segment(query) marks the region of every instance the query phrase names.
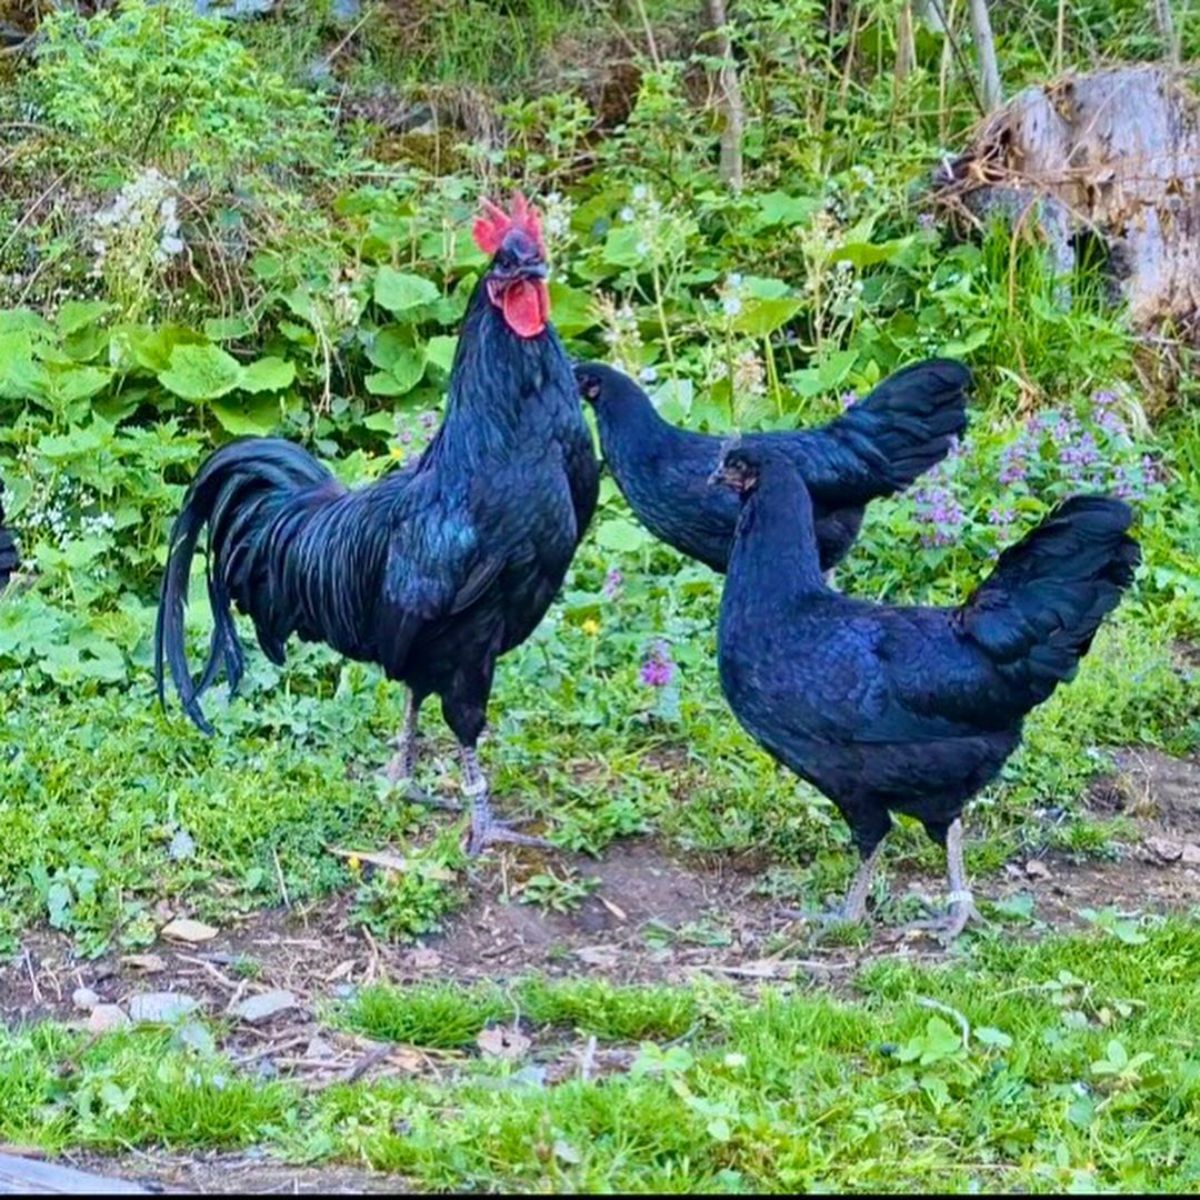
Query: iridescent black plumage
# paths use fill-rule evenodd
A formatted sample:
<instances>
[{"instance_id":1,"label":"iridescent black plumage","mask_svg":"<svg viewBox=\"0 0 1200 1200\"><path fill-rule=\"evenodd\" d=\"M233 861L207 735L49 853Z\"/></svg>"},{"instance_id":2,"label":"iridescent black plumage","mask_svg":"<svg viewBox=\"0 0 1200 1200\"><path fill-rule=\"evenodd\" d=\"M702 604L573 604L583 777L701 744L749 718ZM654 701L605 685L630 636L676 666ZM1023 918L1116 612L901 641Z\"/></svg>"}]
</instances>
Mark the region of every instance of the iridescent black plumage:
<instances>
[{"instance_id":1,"label":"iridescent black plumage","mask_svg":"<svg viewBox=\"0 0 1200 1200\"><path fill-rule=\"evenodd\" d=\"M427 695L439 695L445 717L465 751L468 775L475 773L473 749L482 730L496 659L532 634L556 594L595 508L599 471L568 360L552 327L533 337L516 336L489 295L486 275L471 299L453 367L445 420L418 463L359 490L348 491L302 449L279 439L242 439L215 451L196 475L175 525L159 610L155 657L161 698L166 664L188 714L204 730L210 729L198 701L223 664L234 688L242 672L242 654L229 606L252 617L263 652L281 664L289 636L326 643L350 658L380 664L389 678L409 685L416 708ZM209 658L199 681L193 682L186 664L183 619L191 560L203 527L208 526L207 587L215 622Z\"/></svg>"},{"instance_id":2,"label":"iridescent black plumage","mask_svg":"<svg viewBox=\"0 0 1200 1200\"><path fill-rule=\"evenodd\" d=\"M817 429L744 435L744 444L769 444L786 451L801 473L813 497L822 568L828 571L845 555L859 532L866 503L900 491L943 458L966 427L965 402L972 378L966 366L949 360L930 360L896 372L837 419ZM602 364L582 363L575 367L582 394L595 408L603 455L629 505L650 531L673 547L723 573L726 568L738 515L738 504L730 493L707 485L720 454L721 439L674 427L660 418L644 391L623 373Z\"/></svg>"},{"instance_id":3,"label":"iridescent black plumage","mask_svg":"<svg viewBox=\"0 0 1200 1200\"><path fill-rule=\"evenodd\" d=\"M12 531L5 526L5 513L3 501L4 485L0 479L0 591L4 591L13 573L20 567L20 560L15 540Z\"/></svg>"},{"instance_id":4,"label":"iridescent black plumage","mask_svg":"<svg viewBox=\"0 0 1200 1200\"><path fill-rule=\"evenodd\" d=\"M1126 534L1133 515L1123 502L1100 496L1077 496L1063 503L1032 533L1002 554L990 576L960 608L896 607L855 600L824 587L812 527L812 503L794 464L774 450L734 447L725 456L722 475L743 498L721 609L718 640L721 687L740 722L770 753L834 801L851 828L854 842L870 865L896 811L916 817L939 845L952 833L951 864L954 868L959 817L967 800L994 778L1019 743L1025 715L1074 674L1101 621L1117 604L1139 561L1139 546ZM866 895L865 884L852 897L857 918ZM964 891L961 870L951 891Z\"/></svg>"}]
</instances>

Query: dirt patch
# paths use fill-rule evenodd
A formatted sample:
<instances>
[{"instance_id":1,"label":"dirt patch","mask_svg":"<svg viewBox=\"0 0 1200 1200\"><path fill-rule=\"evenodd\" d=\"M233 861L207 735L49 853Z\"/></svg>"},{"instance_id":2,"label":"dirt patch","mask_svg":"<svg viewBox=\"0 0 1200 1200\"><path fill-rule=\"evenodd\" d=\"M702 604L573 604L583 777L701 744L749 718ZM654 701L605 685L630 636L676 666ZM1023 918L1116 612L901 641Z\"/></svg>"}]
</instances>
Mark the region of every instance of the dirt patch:
<instances>
[{"instance_id":1,"label":"dirt patch","mask_svg":"<svg viewBox=\"0 0 1200 1200\"><path fill-rule=\"evenodd\" d=\"M298 1063L316 1033L330 1041L329 1071L339 1072L365 1052L362 1043L341 1042L321 1025L324 1009L353 988L374 982L506 980L535 972L552 976L598 976L618 982L682 983L699 974L756 987L764 979L798 977L837 987L852 980L859 964L887 955L936 960L945 953L938 943L877 923L867 945L852 948L814 944L812 931L782 915L780 903L756 893L761 874L744 861L683 859L649 838L610 845L601 860L575 862L580 875L598 881L597 889L571 914L550 913L516 899L518 882L547 863L516 854L499 856L476 867L470 882L472 901L441 933L416 946L383 943L349 922L349 896L335 897L316 905L255 913L200 947L159 943L140 958L114 953L93 962L78 959L67 937L41 932L30 935L19 958L0 967L0 1019L13 1025L46 1017L86 1022L72 998L76 988L89 988L101 1003L123 1005L141 991L179 991L198 999L203 1014L221 1017L246 998L273 989L293 993L294 1005L257 1027L233 1020L224 1047L246 1064L271 1056ZM979 881L978 894L993 902L1022 892L1034 896L1036 920L1058 926L1079 926L1082 909L1183 910L1200 903L1200 835L1200 764L1141 749L1120 752L1118 774L1097 783L1090 797L1094 812L1128 820L1132 833L1117 862L1080 862L1058 853L1008 865L1004 873ZM939 892L941 880L903 873L891 881L893 894Z\"/></svg>"},{"instance_id":2,"label":"dirt patch","mask_svg":"<svg viewBox=\"0 0 1200 1200\"><path fill-rule=\"evenodd\" d=\"M75 1154L56 1161L84 1171L137 1184L150 1191L171 1194L404 1194L414 1190L404 1178L347 1166L303 1167L277 1163L265 1154L251 1151L243 1154L201 1153L188 1157L159 1153L135 1153L124 1155Z\"/></svg>"}]
</instances>

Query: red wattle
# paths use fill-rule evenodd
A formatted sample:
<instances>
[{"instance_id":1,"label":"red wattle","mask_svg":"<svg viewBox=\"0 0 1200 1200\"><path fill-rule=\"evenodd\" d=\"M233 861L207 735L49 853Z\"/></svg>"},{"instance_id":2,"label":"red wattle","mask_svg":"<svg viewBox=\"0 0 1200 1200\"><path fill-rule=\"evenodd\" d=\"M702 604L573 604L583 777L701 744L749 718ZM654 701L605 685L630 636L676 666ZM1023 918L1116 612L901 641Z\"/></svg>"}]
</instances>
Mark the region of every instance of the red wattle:
<instances>
[{"instance_id":1,"label":"red wattle","mask_svg":"<svg viewBox=\"0 0 1200 1200\"><path fill-rule=\"evenodd\" d=\"M526 338L536 337L544 331L548 320L550 307L548 289L543 280L518 279L505 288L502 301L502 309L507 325L519 336Z\"/></svg>"}]
</instances>

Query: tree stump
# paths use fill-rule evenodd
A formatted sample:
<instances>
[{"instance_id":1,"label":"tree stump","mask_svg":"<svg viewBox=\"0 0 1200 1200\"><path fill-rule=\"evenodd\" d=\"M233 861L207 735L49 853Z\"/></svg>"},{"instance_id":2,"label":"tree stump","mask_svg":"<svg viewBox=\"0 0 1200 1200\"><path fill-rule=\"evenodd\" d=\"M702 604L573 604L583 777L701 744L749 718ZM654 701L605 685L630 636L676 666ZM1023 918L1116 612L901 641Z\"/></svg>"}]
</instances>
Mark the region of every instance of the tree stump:
<instances>
[{"instance_id":1,"label":"tree stump","mask_svg":"<svg viewBox=\"0 0 1200 1200\"><path fill-rule=\"evenodd\" d=\"M1128 303L1131 322L1137 330L1155 331L1165 325L1200 336L1200 72L1155 65L1120 67L1070 76L1023 91L982 126L967 153L940 169L934 182L937 199L958 208L975 220L998 213L1009 220L1036 225L1050 245L1058 268L1071 268L1087 235L1102 241L1114 287Z\"/></svg>"}]
</instances>

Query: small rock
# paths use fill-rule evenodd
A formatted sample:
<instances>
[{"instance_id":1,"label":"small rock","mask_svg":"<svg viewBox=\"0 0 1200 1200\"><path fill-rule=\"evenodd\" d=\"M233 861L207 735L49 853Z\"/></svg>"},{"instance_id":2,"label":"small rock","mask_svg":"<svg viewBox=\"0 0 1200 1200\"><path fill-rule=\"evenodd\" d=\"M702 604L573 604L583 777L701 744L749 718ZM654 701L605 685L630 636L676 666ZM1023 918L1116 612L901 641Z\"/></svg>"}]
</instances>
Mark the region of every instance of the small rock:
<instances>
[{"instance_id":1,"label":"small rock","mask_svg":"<svg viewBox=\"0 0 1200 1200\"><path fill-rule=\"evenodd\" d=\"M135 1023L175 1023L197 1010L200 1004L194 997L180 993L161 992L135 995L130 1002L130 1016Z\"/></svg>"},{"instance_id":2,"label":"small rock","mask_svg":"<svg viewBox=\"0 0 1200 1200\"><path fill-rule=\"evenodd\" d=\"M1027 876L1040 879L1047 880L1051 878L1051 873L1048 867L1042 861L1035 859L1030 859L1025 864L1024 869Z\"/></svg>"},{"instance_id":3,"label":"small rock","mask_svg":"<svg viewBox=\"0 0 1200 1200\"><path fill-rule=\"evenodd\" d=\"M282 990L272 990L267 992L251 996L241 1001L229 1010L231 1015L250 1024L259 1024L267 1021L280 1013L296 1007L297 1001L293 993Z\"/></svg>"},{"instance_id":4,"label":"small rock","mask_svg":"<svg viewBox=\"0 0 1200 1200\"><path fill-rule=\"evenodd\" d=\"M125 966L149 974L163 972L166 968L166 961L157 954L130 954L122 957L120 961Z\"/></svg>"},{"instance_id":5,"label":"small rock","mask_svg":"<svg viewBox=\"0 0 1200 1200\"><path fill-rule=\"evenodd\" d=\"M317 1036L312 1038L306 1048L304 1057L311 1060L322 1061L333 1058L335 1053L333 1046L321 1037Z\"/></svg>"},{"instance_id":6,"label":"small rock","mask_svg":"<svg viewBox=\"0 0 1200 1200\"><path fill-rule=\"evenodd\" d=\"M211 940L218 935L219 930L202 922L187 918L178 918L163 927L160 932L164 938L191 943L199 943Z\"/></svg>"},{"instance_id":7,"label":"small rock","mask_svg":"<svg viewBox=\"0 0 1200 1200\"><path fill-rule=\"evenodd\" d=\"M1156 836L1145 838L1145 845L1156 857L1165 862L1173 862L1179 860L1182 856L1184 847L1179 843L1168 838Z\"/></svg>"},{"instance_id":8,"label":"small rock","mask_svg":"<svg viewBox=\"0 0 1200 1200\"><path fill-rule=\"evenodd\" d=\"M412 966L418 970L432 970L438 968L442 961L441 955L436 951L425 947L421 947L414 950L411 955Z\"/></svg>"},{"instance_id":9,"label":"small rock","mask_svg":"<svg viewBox=\"0 0 1200 1200\"><path fill-rule=\"evenodd\" d=\"M1181 857L1182 862L1189 865L1200 865L1200 845L1189 843L1183 846Z\"/></svg>"},{"instance_id":10,"label":"small rock","mask_svg":"<svg viewBox=\"0 0 1200 1200\"><path fill-rule=\"evenodd\" d=\"M101 1034L124 1028L130 1024L130 1018L119 1006L110 1004L97 1004L90 1012L87 1025L89 1032L96 1034Z\"/></svg>"},{"instance_id":11,"label":"small rock","mask_svg":"<svg viewBox=\"0 0 1200 1200\"><path fill-rule=\"evenodd\" d=\"M87 1011L93 1010L100 1002L99 996L91 988L79 987L72 994L72 1001L76 1008Z\"/></svg>"},{"instance_id":12,"label":"small rock","mask_svg":"<svg viewBox=\"0 0 1200 1200\"><path fill-rule=\"evenodd\" d=\"M619 960L619 952L611 946L585 946L578 948L575 952L575 956L587 965L604 969L614 967Z\"/></svg>"}]
</instances>

